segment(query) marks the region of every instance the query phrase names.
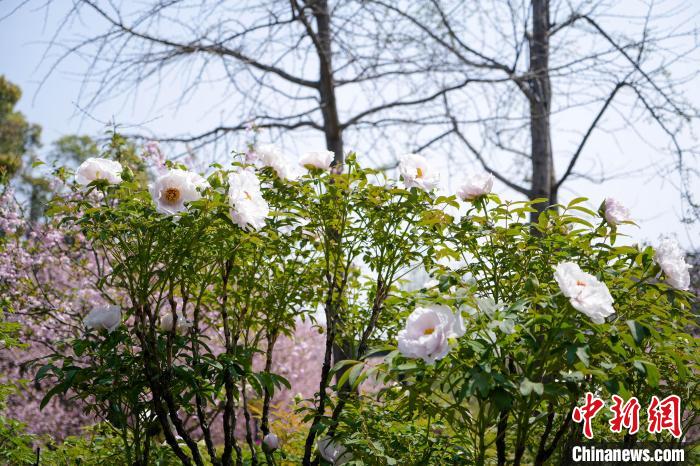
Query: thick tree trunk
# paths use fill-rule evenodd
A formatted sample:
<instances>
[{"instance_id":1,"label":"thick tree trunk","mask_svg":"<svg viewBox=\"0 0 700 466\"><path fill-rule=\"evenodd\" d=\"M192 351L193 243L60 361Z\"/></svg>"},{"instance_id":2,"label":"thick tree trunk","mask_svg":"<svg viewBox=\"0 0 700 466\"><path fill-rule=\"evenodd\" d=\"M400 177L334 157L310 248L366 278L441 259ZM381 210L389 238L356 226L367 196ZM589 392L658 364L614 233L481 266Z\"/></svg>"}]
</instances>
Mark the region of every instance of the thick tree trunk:
<instances>
[{"instance_id":1,"label":"thick tree trunk","mask_svg":"<svg viewBox=\"0 0 700 466\"><path fill-rule=\"evenodd\" d=\"M549 0L532 0L533 26L530 42L530 87L531 91L530 102L530 118L532 167L531 198L544 198L549 199L549 203L537 205L538 212L532 212L532 220L536 221L539 214L552 202L554 173L551 139L550 114L551 110L551 88L549 74Z\"/></svg>"},{"instance_id":2,"label":"thick tree trunk","mask_svg":"<svg viewBox=\"0 0 700 466\"><path fill-rule=\"evenodd\" d=\"M317 24L320 47L319 53L320 71L320 84L319 89L321 100L321 109L324 122L324 131L327 149L335 153L334 165L337 172L342 171L344 157L342 135L342 130L338 114L332 63L332 41L330 27L330 18L327 0L316 0L314 4L314 12Z\"/></svg>"},{"instance_id":3,"label":"thick tree trunk","mask_svg":"<svg viewBox=\"0 0 700 466\"><path fill-rule=\"evenodd\" d=\"M319 55L320 67L320 85L321 107L324 123L324 132L327 149L334 152L334 171L338 173L342 172L344 160L342 130L338 114L332 63L332 41L330 27L330 18L327 0L318 0L313 4L318 31L318 36L321 47ZM333 364L351 357L348 348L342 348L335 342L333 348ZM336 379L342 376L343 370L336 375Z\"/></svg>"}]
</instances>

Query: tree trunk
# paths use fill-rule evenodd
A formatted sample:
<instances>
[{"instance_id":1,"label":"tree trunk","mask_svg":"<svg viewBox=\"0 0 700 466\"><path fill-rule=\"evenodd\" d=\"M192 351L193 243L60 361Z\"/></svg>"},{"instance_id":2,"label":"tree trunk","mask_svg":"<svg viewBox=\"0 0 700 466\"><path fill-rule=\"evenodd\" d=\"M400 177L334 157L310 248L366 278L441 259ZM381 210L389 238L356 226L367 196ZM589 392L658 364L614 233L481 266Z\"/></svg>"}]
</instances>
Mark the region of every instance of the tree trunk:
<instances>
[{"instance_id":1,"label":"tree trunk","mask_svg":"<svg viewBox=\"0 0 700 466\"><path fill-rule=\"evenodd\" d=\"M531 150L532 165L531 198L545 198L550 201L536 206L537 210L531 214L531 220L536 221L539 215L552 201L554 172L551 139L550 114L551 108L551 88L549 74L549 0L532 0L533 26L530 43L530 112Z\"/></svg>"},{"instance_id":2,"label":"tree trunk","mask_svg":"<svg viewBox=\"0 0 700 466\"><path fill-rule=\"evenodd\" d=\"M342 135L342 130L338 114L332 63L332 41L330 27L330 17L327 0L319 0L313 3L318 32L318 38L320 46L319 54L320 70L320 84L319 89L321 101L321 108L324 124L324 131L327 149L334 152L334 170L338 172L342 171L344 157Z\"/></svg>"},{"instance_id":3,"label":"tree trunk","mask_svg":"<svg viewBox=\"0 0 700 466\"><path fill-rule=\"evenodd\" d=\"M332 63L332 41L330 27L330 18L327 0L319 0L314 3L314 9L318 32L318 36L321 47L319 55L320 67L320 85L321 107L324 123L324 133L326 141L326 148L335 154L333 165L336 173L342 172L344 160L342 130L338 115ZM347 348L342 348L336 342L333 346L333 364L351 356ZM336 380L341 377L344 369L336 375Z\"/></svg>"}]
</instances>

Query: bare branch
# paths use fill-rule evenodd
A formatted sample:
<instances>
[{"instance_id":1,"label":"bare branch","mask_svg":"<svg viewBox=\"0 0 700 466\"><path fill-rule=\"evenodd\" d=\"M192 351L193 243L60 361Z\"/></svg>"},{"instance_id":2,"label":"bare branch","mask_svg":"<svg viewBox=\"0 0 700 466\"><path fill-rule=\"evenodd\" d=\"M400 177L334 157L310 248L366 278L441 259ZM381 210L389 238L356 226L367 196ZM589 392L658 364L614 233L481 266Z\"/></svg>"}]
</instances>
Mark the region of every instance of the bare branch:
<instances>
[{"instance_id":1,"label":"bare branch","mask_svg":"<svg viewBox=\"0 0 700 466\"><path fill-rule=\"evenodd\" d=\"M565 172L556 184L556 189L558 189L566 180L572 172L589 138L615 97L619 90L628 85L625 81L617 84L611 92L584 135L569 163Z\"/></svg>"},{"instance_id":2,"label":"bare branch","mask_svg":"<svg viewBox=\"0 0 700 466\"><path fill-rule=\"evenodd\" d=\"M444 88L429 96L417 99L404 101L400 100L370 108L356 115L341 125L342 128L354 125L367 116L392 108L418 105L426 103L448 94L449 92L463 88L468 85L472 80L467 79L456 85Z\"/></svg>"},{"instance_id":3,"label":"bare branch","mask_svg":"<svg viewBox=\"0 0 700 466\"><path fill-rule=\"evenodd\" d=\"M91 0L81 0L92 8L114 26L127 33L135 37L162 45L174 48L178 54L188 54L200 52L232 57L255 68L266 72L270 72L292 83L312 88L317 88L320 82L307 80L293 75L280 68L259 62L237 50L232 49L225 47L221 44L206 44L196 41L186 44L178 43L173 41L152 36L148 34L136 31L136 30L123 24L120 19L116 19L111 16L103 9Z\"/></svg>"}]
</instances>

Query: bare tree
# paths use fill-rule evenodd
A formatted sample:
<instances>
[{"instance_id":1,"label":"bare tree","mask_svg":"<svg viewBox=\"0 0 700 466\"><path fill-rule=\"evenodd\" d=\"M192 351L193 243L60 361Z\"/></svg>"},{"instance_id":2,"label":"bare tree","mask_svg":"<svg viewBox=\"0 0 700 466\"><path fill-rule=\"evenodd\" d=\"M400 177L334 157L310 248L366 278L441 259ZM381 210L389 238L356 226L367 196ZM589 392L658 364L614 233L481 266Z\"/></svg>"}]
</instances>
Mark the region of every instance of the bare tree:
<instances>
[{"instance_id":1,"label":"bare tree","mask_svg":"<svg viewBox=\"0 0 700 466\"><path fill-rule=\"evenodd\" d=\"M447 74L459 73L475 83L430 104L443 106L445 117L437 137L417 146L458 143L470 153L477 163L511 188L532 199L543 198L547 200L540 208L556 203L560 188L569 178L588 175L579 169L588 144L596 134L653 129L676 159L662 164L680 174L683 195L691 212L698 214L698 205L691 195L691 178L697 176L697 146L684 138L697 122L698 113L682 92L682 86L697 77L697 43L692 39L698 32L692 21L698 17L692 3L674 2L627 3L628 11L615 10L616 2L594 1L568 2L551 0L475 2L441 0L397 2L367 0L364 4L384 18L383 24L393 25L383 34L387 44L398 43L399 48L428 57L440 51L429 69ZM400 39L394 38L397 22L402 25ZM555 160L562 162L562 168L555 170Z\"/></svg>"},{"instance_id":2,"label":"bare tree","mask_svg":"<svg viewBox=\"0 0 700 466\"><path fill-rule=\"evenodd\" d=\"M335 153L335 163L340 166L343 162L345 133L366 124L376 124L373 117L391 110L418 107L468 85L464 78L452 79L428 86L397 84L397 78L426 72L427 65L416 64L422 57L408 59L384 55L378 41L376 13L355 2L339 2L332 6L325 0L258 1L225 2L156 1L142 9L91 0L75 1L49 47L62 50L50 69L51 73L68 57L78 55L87 61L80 100L83 108L93 108L105 100L123 97L129 93L140 98L153 92L143 88L150 82L168 88L173 81L184 86L176 104L182 106L199 90L214 83L225 83L225 100L229 102L226 122L197 134L155 134L156 139L200 146L224 139L228 135L242 133L251 126L283 134L292 131L321 132L327 148ZM77 22L100 25L100 32L77 38L73 34Z\"/></svg>"},{"instance_id":3,"label":"bare tree","mask_svg":"<svg viewBox=\"0 0 700 466\"><path fill-rule=\"evenodd\" d=\"M88 109L111 97L123 100L128 93L139 100L177 87L176 106L187 109L199 91L214 85L223 90L221 123L204 131L179 134L153 133L156 139L201 146L226 140L253 125L282 137L289 133L322 135L340 165L347 145L361 151L376 149L369 157L389 168L384 154L399 145L419 152L432 148L446 154L468 153L471 157L450 157L452 162L470 159L522 195L555 203L565 182L579 176L600 182L613 176L602 161L599 175L592 173L593 162L587 150L594 138L636 133L638 138L673 155L653 166L659 173L678 176L686 212L694 219L700 218L700 204L692 197L691 182L697 179L697 147L691 136L699 114L683 93L697 75L697 3L681 0L642 0L624 3L605 0L494 0L490 2L464 2L457 0L358 0L330 2L326 0L240 1L155 0L137 4L118 4L93 0L76 0L55 34L50 49L61 51L50 73L67 57L78 56L87 61L79 103ZM645 168L635 166L617 176Z\"/></svg>"},{"instance_id":4,"label":"bare tree","mask_svg":"<svg viewBox=\"0 0 700 466\"><path fill-rule=\"evenodd\" d=\"M565 181L578 177L602 181L611 177L602 160L600 174L593 174L588 148L593 139L637 132L640 139L673 155L653 168L662 173L678 176L687 214L699 219L700 207L692 195L691 182L697 178L697 147L690 136L698 116L682 90L697 77L696 8L692 1L670 0L619 3L605 0L461 2L457 0L349 1L306 0L243 2L158 0L135 7L91 0L75 1L51 47L65 47L51 71L65 58L76 54L88 61L80 103L87 109L113 97L152 95L146 84L183 86L175 104L185 108L203 87L224 84L222 123L198 133L153 135L157 138L198 147L238 135L252 125L281 136L292 133L320 134L340 165L348 138L353 148L368 152L375 162L391 168L384 155L393 144L421 152L431 148L446 154L463 153L510 188L532 199L543 198L554 204ZM73 36L78 20L94 25L87 36ZM616 175L621 177L643 165Z\"/></svg>"}]
</instances>

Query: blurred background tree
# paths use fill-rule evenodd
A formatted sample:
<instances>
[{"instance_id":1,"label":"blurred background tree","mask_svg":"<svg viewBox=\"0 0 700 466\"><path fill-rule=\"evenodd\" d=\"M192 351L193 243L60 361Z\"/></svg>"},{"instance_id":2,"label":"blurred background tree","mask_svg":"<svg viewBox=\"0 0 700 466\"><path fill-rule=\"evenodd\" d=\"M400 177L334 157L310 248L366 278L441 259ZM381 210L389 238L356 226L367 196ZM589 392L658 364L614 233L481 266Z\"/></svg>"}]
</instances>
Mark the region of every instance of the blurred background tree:
<instances>
[{"instance_id":1,"label":"blurred background tree","mask_svg":"<svg viewBox=\"0 0 700 466\"><path fill-rule=\"evenodd\" d=\"M85 135L67 135L60 138L54 142L51 157L52 159L61 161L66 165L76 167L85 160L91 157L98 157L100 151L97 142L89 136Z\"/></svg>"},{"instance_id":2,"label":"blurred background tree","mask_svg":"<svg viewBox=\"0 0 700 466\"><path fill-rule=\"evenodd\" d=\"M24 159L33 155L35 149L40 148L41 128L38 124L29 123L23 114L14 109L21 97L21 91L19 87L7 80L4 76L0 75L0 181L6 182L22 169Z\"/></svg>"},{"instance_id":3,"label":"blurred background tree","mask_svg":"<svg viewBox=\"0 0 700 466\"><path fill-rule=\"evenodd\" d=\"M26 214L31 222L35 222L42 218L51 190L51 185L45 170L41 170L37 151L41 146L41 126L28 122L23 114L14 108L22 96L20 87L7 80L4 76L0 76L0 184L5 185L12 179L16 180L15 187L18 193L27 199ZM109 131L102 148L97 138L86 135L65 135L54 141L45 161L58 165L75 168L88 158L99 156L102 149L103 154L121 162L130 168L138 181L145 184L147 180L146 165L135 142L131 141L113 131Z\"/></svg>"}]
</instances>

